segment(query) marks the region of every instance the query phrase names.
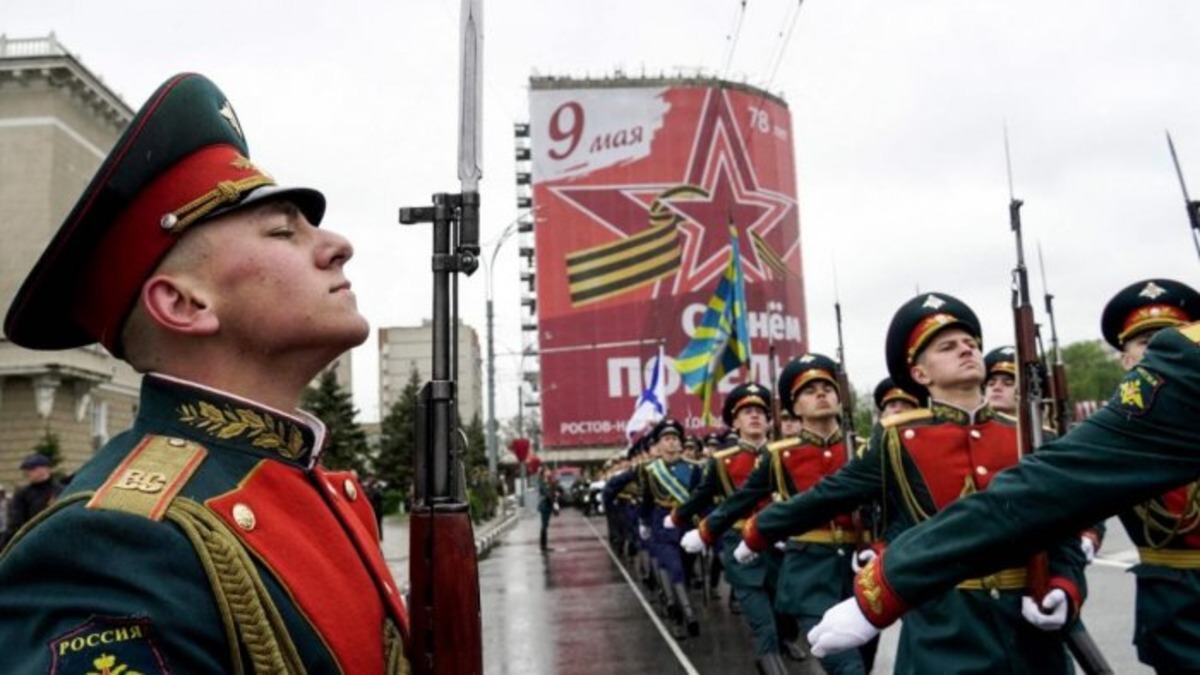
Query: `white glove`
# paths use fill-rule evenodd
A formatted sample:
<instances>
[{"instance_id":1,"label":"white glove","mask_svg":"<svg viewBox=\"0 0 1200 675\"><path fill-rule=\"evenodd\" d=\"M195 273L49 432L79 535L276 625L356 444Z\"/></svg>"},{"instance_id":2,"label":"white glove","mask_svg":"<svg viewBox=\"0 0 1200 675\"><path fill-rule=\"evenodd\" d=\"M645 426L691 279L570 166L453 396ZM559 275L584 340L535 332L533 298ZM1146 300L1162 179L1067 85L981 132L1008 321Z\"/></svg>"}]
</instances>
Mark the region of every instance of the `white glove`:
<instances>
[{"instance_id":1,"label":"white glove","mask_svg":"<svg viewBox=\"0 0 1200 675\"><path fill-rule=\"evenodd\" d=\"M1094 561L1096 553L1095 544L1091 537L1081 536L1081 541L1080 545L1086 559L1086 563L1090 564Z\"/></svg>"},{"instance_id":2,"label":"white glove","mask_svg":"<svg viewBox=\"0 0 1200 675\"><path fill-rule=\"evenodd\" d=\"M560 506L557 502L553 502L553 512L556 514L560 513Z\"/></svg>"},{"instance_id":3,"label":"white glove","mask_svg":"<svg viewBox=\"0 0 1200 675\"><path fill-rule=\"evenodd\" d=\"M773 546L775 549L781 552L786 552L787 548L787 544L786 540L781 540L774 543Z\"/></svg>"},{"instance_id":4,"label":"white glove","mask_svg":"<svg viewBox=\"0 0 1200 675\"><path fill-rule=\"evenodd\" d=\"M807 635L813 657L822 658L863 645L878 635L880 630L869 622L859 607L856 599L852 597L838 603L826 611L822 619Z\"/></svg>"},{"instance_id":5,"label":"white glove","mask_svg":"<svg viewBox=\"0 0 1200 675\"><path fill-rule=\"evenodd\" d=\"M648 525L640 524L638 528L638 532L639 536L642 540L647 541L651 538L651 530Z\"/></svg>"},{"instance_id":6,"label":"white glove","mask_svg":"<svg viewBox=\"0 0 1200 675\"><path fill-rule=\"evenodd\" d=\"M747 564L751 562L757 557L757 553L751 550L744 540L740 541L733 554L736 561L741 564Z\"/></svg>"},{"instance_id":7,"label":"white glove","mask_svg":"<svg viewBox=\"0 0 1200 675\"><path fill-rule=\"evenodd\" d=\"M667 514L663 520L663 527L666 529L674 529L676 527L671 514Z\"/></svg>"},{"instance_id":8,"label":"white glove","mask_svg":"<svg viewBox=\"0 0 1200 675\"><path fill-rule=\"evenodd\" d=\"M865 566L877 557L876 550L869 548L864 548L851 556L851 566L854 573L856 574L862 570Z\"/></svg>"},{"instance_id":9,"label":"white glove","mask_svg":"<svg viewBox=\"0 0 1200 675\"><path fill-rule=\"evenodd\" d=\"M1066 594L1062 589L1055 588L1049 591L1043 599L1040 609L1031 596L1023 596L1022 601L1022 614L1027 621L1038 628L1045 631L1053 631L1061 629L1067 622L1070 604Z\"/></svg>"},{"instance_id":10,"label":"white glove","mask_svg":"<svg viewBox=\"0 0 1200 675\"><path fill-rule=\"evenodd\" d=\"M681 548L691 554L699 554L706 546L698 530L692 529L685 533L680 542Z\"/></svg>"}]
</instances>

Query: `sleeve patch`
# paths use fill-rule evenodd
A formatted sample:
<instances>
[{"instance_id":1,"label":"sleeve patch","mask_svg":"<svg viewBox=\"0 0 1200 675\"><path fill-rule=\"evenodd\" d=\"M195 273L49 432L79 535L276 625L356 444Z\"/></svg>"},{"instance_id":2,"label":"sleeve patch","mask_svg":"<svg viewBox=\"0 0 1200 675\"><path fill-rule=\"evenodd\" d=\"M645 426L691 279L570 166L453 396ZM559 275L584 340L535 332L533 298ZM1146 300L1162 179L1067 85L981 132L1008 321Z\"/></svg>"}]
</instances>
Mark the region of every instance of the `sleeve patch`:
<instances>
[{"instance_id":1,"label":"sleeve patch","mask_svg":"<svg viewBox=\"0 0 1200 675\"><path fill-rule=\"evenodd\" d=\"M85 673L113 673L150 675L165 674L169 671L153 637L152 623L146 617L95 617L48 643L51 653L51 675Z\"/></svg>"},{"instance_id":2,"label":"sleeve patch","mask_svg":"<svg viewBox=\"0 0 1200 675\"><path fill-rule=\"evenodd\" d=\"M1158 392L1165 383L1165 379L1160 375L1138 365L1128 373L1118 386L1109 405L1115 410L1130 416L1140 416L1151 410Z\"/></svg>"}]
</instances>

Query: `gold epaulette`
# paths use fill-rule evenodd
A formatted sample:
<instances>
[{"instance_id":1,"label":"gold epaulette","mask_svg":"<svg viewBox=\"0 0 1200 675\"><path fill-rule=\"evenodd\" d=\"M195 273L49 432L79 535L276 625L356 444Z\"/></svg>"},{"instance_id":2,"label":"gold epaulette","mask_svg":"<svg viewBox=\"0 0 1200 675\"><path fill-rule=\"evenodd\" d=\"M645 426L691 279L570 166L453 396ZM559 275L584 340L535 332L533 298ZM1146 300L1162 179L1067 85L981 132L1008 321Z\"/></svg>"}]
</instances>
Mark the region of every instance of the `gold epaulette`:
<instances>
[{"instance_id":1,"label":"gold epaulette","mask_svg":"<svg viewBox=\"0 0 1200 675\"><path fill-rule=\"evenodd\" d=\"M919 408L894 415L880 421L881 427L888 428L894 427L914 421L928 419L933 417L933 411L928 408Z\"/></svg>"},{"instance_id":2,"label":"gold epaulette","mask_svg":"<svg viewBox=\"0 0 1200 675\"><path fill-rule=\"evenodd\" d=\"M712 454L714 459L724 459L735 455L743 449L740 445L735 445L728 448L716 451Z\"/></svg>"},{"instance_id":3,"label":"gold epaulette","mask_svg":"<svg viewBox=\"0 0 1200 675\"><path fill-rule=\"evenodd\" d=\"M146 517L152 520L161 520L175 497L202 463L207 453L206 449L197 443L180 438L151 435L147 435L113 471L87 504L87 508L116 510Z\"/></svg>"},{"instance_id":4,"label":"gold epaulette","mask_svg":"<svg viewBox=\"0 0 1200 675\"><path fill-rule=\"evenodd\" d=\"M801 442L799 438L791 437L793 438L785 438L768 444L767 448L772 454L776 454L784 450L785 450L800 446Z\"/></svg>"}]
</instances>

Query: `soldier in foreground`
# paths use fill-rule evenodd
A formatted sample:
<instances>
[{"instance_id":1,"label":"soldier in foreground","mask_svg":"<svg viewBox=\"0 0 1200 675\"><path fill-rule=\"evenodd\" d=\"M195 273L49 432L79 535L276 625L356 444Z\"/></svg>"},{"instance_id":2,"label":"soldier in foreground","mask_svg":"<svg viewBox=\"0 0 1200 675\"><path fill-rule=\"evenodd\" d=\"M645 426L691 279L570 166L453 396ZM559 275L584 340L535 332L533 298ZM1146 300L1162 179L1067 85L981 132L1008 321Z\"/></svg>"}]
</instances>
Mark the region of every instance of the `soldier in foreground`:
<instances>
[{"instance_id":1,"label":"soldier in foreground","mask_svg":"<svg viewBox=\"0 0 1200 675\"><path fill-rule=\"evenodd\" d=\"M891 321L887 339L887 363L893 380L908 391L929 392L929 407L888 418L877 429L865 454L804 493L763 510L746 524L739 550L761 551L789 535L805 532L873 498L883 498L884 532L891 536L920 524L965 494L988 490L994 473L1018 462L1018 447L1014 423L998 417L984 402L981 388L984 378L980 325L972 309L949 295L932 293L919 296L903 304ZM1009 565L998 574L972 579L943 594L906 619L900 635L896 672L919 674L944 671L950 663L959 672L1067 673L1071 666L1060 636L1056 634L1078 611L1083 599L1083 556L1074 539L1057 542L1050 554L1050 591L1042 605L1053 612L1042 613L1023 602L1027 581L1025 561Z\"/></svg>"},{"instance_id":2,"label":"soldier in foreground","mask_svg":"<svg viewBox=\"0 0 1200 675\"><path fill-rule=\"evenodd\" d=\"M1139 563L1131 571L1137 576L1134 639L1140 661L1162 673L1200 672L1200 481L1194 480L1118 513L1130 540L1138 547ZM1101 325L1105 340L1120 352L1122 365L1128 373L1141 363L1149 340L1162 329L1200 319L1200 293L1183 283L1166 279L1149 279L1132 284L1115 295L1103 311Z\"/></svg>"},{"instance_id":3,"label":"soldier in foreground","mask_svg":"<svg viewBox=\"0 0 1200 675\"><path fill-rule=\"evenodd\" d=\"M135 426L114 438L80 469L57 503L19 532L0 557L0 636L6 673L135 672L145 673L330 672L377 674L405 671L406 612L379 548L374 516L361 486L348 474L328 473L318 465L326 431L320 420L297 409L302 390L331 361L370 334L343 270L353 251L345 238L317 227L325 211L324 197L312 189L280 187L252 162L234 109L216 86L200 75L184 74L165 82L135 116L19 290L4 324L8 339L30 349L63 349L98 342L145 374Z\"/></svg>"},{"instance_id":4,"label":"soldier in foreground","mask_svg":"<svg viewBox=\"0 0 1200 675\"><path fill-rule=\"evenodd\" d=\"M955 502L924 524L897 537L880 557L871 563L856 577L856 595L831 609L809 635L815 653L825 654L856 647L908 612L919 607L963 579L989 573L1020 562L1030 554L1087 525L1200 478L1200 326L1200 322L1160 329L1147 343L1140 362L1127 373L1106 406L1066 434L997 476L988 490ZM1162 672L1195 672L1194 664L1177 671Z\"/></svg>"}]
</instances>

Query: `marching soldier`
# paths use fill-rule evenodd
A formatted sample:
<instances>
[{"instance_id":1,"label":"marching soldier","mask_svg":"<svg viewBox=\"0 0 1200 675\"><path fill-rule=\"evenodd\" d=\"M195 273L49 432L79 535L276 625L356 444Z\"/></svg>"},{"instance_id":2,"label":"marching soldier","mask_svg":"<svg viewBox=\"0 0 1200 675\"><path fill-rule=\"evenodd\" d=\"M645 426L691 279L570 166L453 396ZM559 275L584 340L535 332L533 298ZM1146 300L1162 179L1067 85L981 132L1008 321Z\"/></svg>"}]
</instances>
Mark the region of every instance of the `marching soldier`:
<instances>
[{"instance_id":1,"label":"marching soldier","mask_svg":"<svg viewBox=\"0 0 1200 675\"><path fill-rule=\"evenodd\" d=\"M1131 541L1138 547L1140 562L1132 570L1137 577L1135 640L1140 661L1163 673L1200 672L1200 481L1193 481L1118 513ZM1105 306L1101 322L1104 339L1121 353L1121 362L1126 371L1133 371L1141 361L1150 338L1164 328L1181 325L1200 318L1200 293L1183 283L1166 279L1152 279L1137 282L1123 289Z\"/></svg>"},{"instance_id":2,"label":"marching soldier","mask_svg":"<svg viewBox=\"0 0 1200 675\"><path fill-rule=\"evenodd\" d=\"M909 611L915 612L964 578L987 574L1011 565L1088 524L1136 506L1200 477L1200 321L1162 328L1140 348L1122 350L1136 360L1105 406L1059 439L1048 444L996 478L986 491L955 501L923 525L904 532L856 577L856 595L831 609L809 636L815 654L856 647ZM1181 306L1177 301L1147 308L1145 318L1182 320L1195 315L1194 299ZM1158 666L1161 673L1196 672L1197 660L1186 655L1179 661ZM1191 611L1166 598L1161 612ZM1117 335L1142 322L1125 315ZM1178 568L1170 568L1166 576L1180 581L1186 577ZM1148 294L1162 296L1157 289L1168 289L1157 279ZM1192 625L1181 614L1170 627ZM1197 641L1191 638L1183 647L1194 651Z\"/></svg>"},{"instance_id":3,"label":"marching soldier","mask_svg":"<svg viewBox=\"0 0 1200 675\"><path fill-rule=\"evenodd\" d=\"M698 636L700 627L690 604L679 544L680 532L670 521L672 512L685 501L700 480L699 466L681 459L683 426L673 419L664 419L655 426L651 433L652 443L657 447L660 457L646 466L640 517L642 539L648 539L659 571L659 577L673 623L673 635L679 639L689 636Z\"/></svg>"},{"instance_id":4,"label":"marching soldier","mask_svg":"<svg viewBox=\"0 0 1200 675\"><path fill-rule=\"evenodd\" d=\"M325 199L314 189L281 187L250 160L242 128L228 100L214 84L200 75L183 73L162 84L138 111L14 298L4 326L9 340L28 349L62 349L99 343L144 374L134 427L111 440L79 470L55 504L17 534L0 559L0 641L6 673L135 672L145 673L338 672L373 674L405 672L406 611L378 544L376 522L362 486L349 474L327 472L318 464L327 431L318 419L296 409L303 389L331 360L368 338L370 327L358 311L343 269L354 251L343 237L320 228Z\"/></svg>"},{"instance_id":5,"label":"marching soldier","mask_svg":"<svg viewBox=\"0 0 1200 675\"><path fill-rule=\"evenodd\" d=\"M698 554L706 547L723 546L720 553L731 589L731 605L735 602L751 630L760 672L775 675L788 672L781 658L781 642L773 606L779 563L777 555L766 555L748 565L735 565L731 553L738 540L742 515L733 515L744 510L740 505L731 510L725 508L732 499L746 500L742 491L750 475L766 455L772 405L770 390L756 383L747 383L735 387L724 400L722 417L725 424L736 430L739 436L738 445L716 453L691 499L673 513L672 521L678 527L691 523L693 518L720 499L718 507L701 520L698 527L687 532L680 543L685 549ZM769 492L750 501L749 509L760 507L769 500Z\"/></svg>"},{"instance_id":6,"label":"marching soldier","mask_svg":"<svg viewBox=\"0 0 1200 675\"><path fill-rule=\"evenodd\" d=\"M646 542L638 535L639 527L639 512L643 488L642 473L647 455L645 440L649 437L641 437L634 441L629 450L630 468L616 476L606 484L606 491L613 495L612 500L617 505L618 517L624 521L623 530L627 535L626 554L633 560L635 571L645 585L650 586L653 578Z\"/></svg>"},{"instance_id":7,"label":"marching soldier","mask_svg":"<svg viewBox=\"0 0 1200 675\"><path fill-rule=\"evenodd\" d=\"M760 552L787 535L808 531L855 506L882 495L886 531L890 537L919 524L964 495L987 490L993 474L1018 462L1016 426L984 403L981 387L984 377L979 324L974 312L957 298L934 292L907 301L893 318L887 336L887 364L893 380L906 390L929 393L929 407L886 419L877 428L865 455L791 500L771 506L752 518L743 530L744 548ZM901 630L896 673L944 672L948 667L976 672L1071 673L1071 665L1060 636L1054 633L1078 613L1083 594L1083 556L1074 539L1060 541L1050 552L1051 589L1042 605L1048 614L1025 602L1026 569L1014 564L996 574L967 581L908 615Z\"/></svg>"},{"instance_id":8,"label":"marching soldier","mask_svg":"<svg viewBox=\"0 0 1200 675\"><path fill-rule=\"evenodd\" d=\"M837 381L838 364L826 355L810 353L789 362L780 375L778 389L783 409L802 422L798 435L769 445L769 464L765 464L773 500L782 501L808 489L846 464L848 454L839 420L841 413L841 393ZM863 531L861 519L846 512L835 516L816 528L789 538L780 570L775 606L780 613L794 618L805 633L814 626L827 609L853 593L853 570L850 561L860 546L870 544L871 535ZM860 675L866 672L861 654L852 651L821 659L821 666L832 675ZM755 476L750 476L747 486L755 482Z\"/></svg>"}]
</instances>

